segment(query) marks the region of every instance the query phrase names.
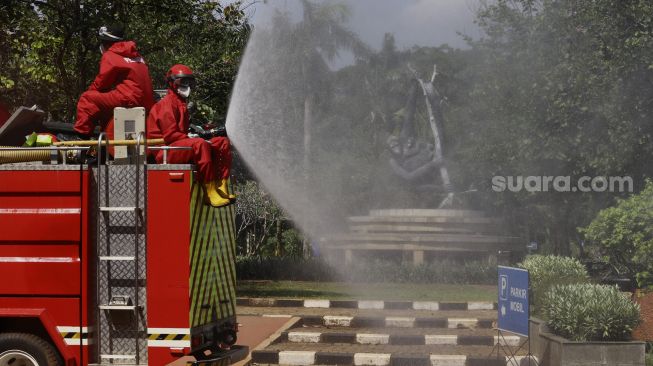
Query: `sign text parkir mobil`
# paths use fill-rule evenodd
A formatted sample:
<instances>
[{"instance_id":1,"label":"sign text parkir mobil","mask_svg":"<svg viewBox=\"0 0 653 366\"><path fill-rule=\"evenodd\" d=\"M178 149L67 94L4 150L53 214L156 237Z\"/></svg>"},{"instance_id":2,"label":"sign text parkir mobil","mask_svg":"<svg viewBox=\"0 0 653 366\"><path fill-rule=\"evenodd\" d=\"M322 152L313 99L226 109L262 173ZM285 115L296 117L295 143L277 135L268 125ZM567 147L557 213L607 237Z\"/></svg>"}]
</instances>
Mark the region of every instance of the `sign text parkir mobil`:
<instances>
[{"instance_id":1,"label":"sign text parkir mobil","mask_svg":"<svg viewBox=\"0 0 653 366\"><path fill-rule=\"evenodd\" d=\"M529 326L529 274L527 270L518 268L498 266L498 329L519 335L528 336Z\"/></svg>"}]
</instances>

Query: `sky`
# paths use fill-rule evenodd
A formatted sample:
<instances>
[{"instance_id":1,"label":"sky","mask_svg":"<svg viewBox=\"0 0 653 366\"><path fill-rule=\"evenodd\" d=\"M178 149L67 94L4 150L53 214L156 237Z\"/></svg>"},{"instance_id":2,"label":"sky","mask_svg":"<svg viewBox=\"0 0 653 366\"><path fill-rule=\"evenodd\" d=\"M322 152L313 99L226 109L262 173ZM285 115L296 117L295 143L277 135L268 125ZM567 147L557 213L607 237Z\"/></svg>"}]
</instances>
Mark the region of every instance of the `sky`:
<instances>
[{"instance_id":1,"label":"sky","mask_svg":"<svg viewBox=\"0 0 653 366\"><path fill-rule=\"evenodd\" d=\"M453 47L465 48L466 44L458 32L477 38L482 34L479 29L474 23L474 12L479 6L480 0L349 0L344 2L352 9L350 29L359 34L360 38L373 48L380 48L384 33L388 32L394 34L397 46L401 49L409 48L415 45L426 46L439 46L446 43ZM268 0L256 2L246 10L253 24L264 24L274 12L275 8L287 9L291 14L295 14L299 17L301 6L298 0Z\"/></svg>"}]
</instances>

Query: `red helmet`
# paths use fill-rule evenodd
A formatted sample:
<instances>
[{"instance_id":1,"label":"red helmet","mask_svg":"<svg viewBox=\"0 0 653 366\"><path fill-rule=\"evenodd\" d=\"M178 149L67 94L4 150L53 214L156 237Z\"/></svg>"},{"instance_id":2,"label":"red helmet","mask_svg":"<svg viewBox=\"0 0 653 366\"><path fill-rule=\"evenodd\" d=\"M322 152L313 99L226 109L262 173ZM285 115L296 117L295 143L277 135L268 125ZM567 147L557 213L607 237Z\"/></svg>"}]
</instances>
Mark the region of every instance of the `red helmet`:
<instances>
[{"instance_id":1,"label":"red helmet","mask_svg":"<svg viewBox=\"0 0 653 366\"><path fill-rule=\"evenodd\" d=\"M171 89L176 89L180 85L195 87L195 77L192 70L188 66L181 64L177 64L172 66L166 74L166 80Z\"/></svg>"}]
</instances>

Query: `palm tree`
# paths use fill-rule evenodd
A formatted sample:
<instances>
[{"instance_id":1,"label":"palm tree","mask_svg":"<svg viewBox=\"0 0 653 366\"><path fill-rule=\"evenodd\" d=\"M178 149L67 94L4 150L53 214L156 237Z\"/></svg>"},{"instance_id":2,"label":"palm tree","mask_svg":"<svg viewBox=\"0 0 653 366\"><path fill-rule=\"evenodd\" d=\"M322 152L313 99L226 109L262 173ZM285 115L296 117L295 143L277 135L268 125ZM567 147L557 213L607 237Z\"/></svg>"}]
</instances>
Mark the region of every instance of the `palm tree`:
<instances>
[{"instance_id":1,"label":"palm tree","mask_svg":"<svg viewBox=\"0 0 653 366\"><path fill-rule=\"evenodd\" d=\"M339 56L339 52L344 50L351 51L356 58L369 54L367 46L351 31L346 26L350 13L349 9L344 3L324 3L318 4L308 0L301 0L303 8L303 17L301 22L296 25L293 37L301 64L301 73L303 80L303 100L304 157L303 166L306 178L310 177L311 161L312 132L316 113L316 107L323 97L327 97L331 72L328 63L333 61Z\"/></svg>"}]
</instances>

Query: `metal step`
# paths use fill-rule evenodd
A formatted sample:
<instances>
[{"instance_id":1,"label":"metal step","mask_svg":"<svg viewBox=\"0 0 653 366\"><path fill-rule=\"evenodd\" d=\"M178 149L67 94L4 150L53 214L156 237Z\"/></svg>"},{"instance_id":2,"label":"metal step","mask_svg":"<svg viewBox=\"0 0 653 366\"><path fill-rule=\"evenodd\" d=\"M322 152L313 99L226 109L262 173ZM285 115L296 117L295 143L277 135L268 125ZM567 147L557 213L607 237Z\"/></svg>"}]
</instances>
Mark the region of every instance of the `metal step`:
<instances>
[{"instance_id":1,"label":"metal step","mask_svg":"<svg viewBox=\"0 0 653 366\"><path fill-rule=\"evenodd\" d=\"M136 355L128 355L108 354L103 354L99 356L102 358L100 359L109 359L118 360L118 359L122 360L133 359L135 360L136 359Z\"/></svg>"},{"instance_id":2,"label":"metal step","mask_svg":"<svg viewBox=\"0 0 653 366\"><path fill-rule=\"evenodd\" d=\"M134 211L138 209L140 209L136 207L99 207L99 210L102 212L125 212Z\"/></svg>"},{"instance_id":3,"label":"metal step","mask_svg":"<svg viewBox=\"0 0 653 366\"><path fill-rule=\"evenodd\" d=\"M99 259L103 261L134 261L136 257L132 256L100 256Z\"/></svg>"},{"instance_id":4,"label":"metal step","mask_svg":"<svg viewBox=\"0 0 653 366\"><path fill-rule=\"evenodd\" d=\"M101 305L100 304L99 309L104 310L128 310L132 311L136 309L136 306L134 305Z\"/></svg>"}]
</instances>

